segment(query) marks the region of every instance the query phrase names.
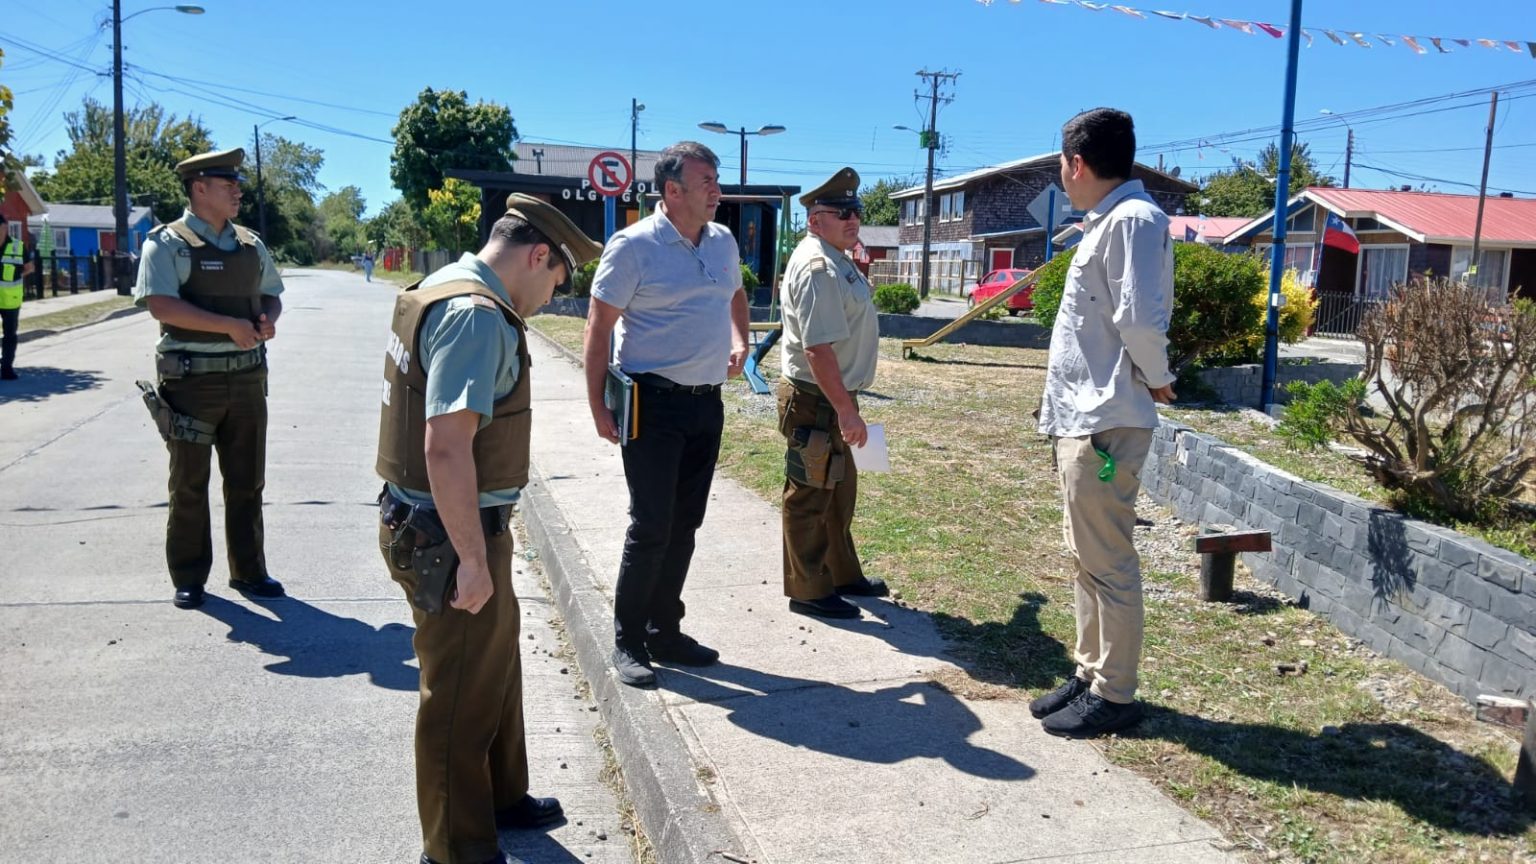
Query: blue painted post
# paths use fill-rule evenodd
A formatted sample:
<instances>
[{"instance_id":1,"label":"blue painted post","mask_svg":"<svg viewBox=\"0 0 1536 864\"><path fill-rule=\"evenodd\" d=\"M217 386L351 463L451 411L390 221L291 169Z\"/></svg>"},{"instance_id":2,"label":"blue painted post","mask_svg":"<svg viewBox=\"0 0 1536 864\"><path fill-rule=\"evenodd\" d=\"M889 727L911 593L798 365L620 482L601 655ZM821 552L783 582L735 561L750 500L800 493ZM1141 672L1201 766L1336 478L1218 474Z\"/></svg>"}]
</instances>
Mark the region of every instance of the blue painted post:
<instances>
[{"instance_id":1,"label":"blue painted post","mask_svg":"<svg viewBox=\"0 0 1536 864\"><path fill-rule=\"evenodd\" d=\"M1045 242L1045 259L1048 263L1053 258L1053 239L1056 207L1055 202L1055 191L1054 187L1048 190L1048 212Z\"/></svg>"},{"instance_id":2,"label":"blue painted post","mask_svg":"<svg viewBox=\"0 0 1536 864\"><path fill-rule=\"evenodd\" d=\"M1302 0L1291 0L1290 27L1287 32L1288 46L1279 165L1276 177L1271 276L1266 318L1266 331L1263 374L1261 384L1261 409L1268 413L1272 409L1278 369L1279 313L1288 214L1289 180L1294 134L1293 126L1301 28Z\"/></svg>"},{"instance_id":3,"label":"blue painted post","mask_svg":"<svg viewBox=\"0 0 1536 864\"><path fill-rule=\"evenodd\" d=\"M605 242L611 238L616 230L616 196L608 195L604 197L604 238Z\"/></svg>"}]
</instances>

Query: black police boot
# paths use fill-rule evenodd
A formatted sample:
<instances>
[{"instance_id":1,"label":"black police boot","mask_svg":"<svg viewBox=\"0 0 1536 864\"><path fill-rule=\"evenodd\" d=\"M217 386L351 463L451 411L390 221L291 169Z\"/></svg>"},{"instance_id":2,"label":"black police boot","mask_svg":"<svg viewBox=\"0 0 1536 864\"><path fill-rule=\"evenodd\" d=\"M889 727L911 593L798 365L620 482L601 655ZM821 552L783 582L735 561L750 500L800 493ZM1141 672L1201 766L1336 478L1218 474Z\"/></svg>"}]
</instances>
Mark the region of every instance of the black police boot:
<instances>
[{"instance_id":1,"label":"black police boot","mask_svg":"<svg viewBox=\"0 0 1536 864\"><path fill-rule=\"evenodd\" d=\"M259 580L252 580L230 579L229 586L247 595L262 598L275 598L285 596L285 591L281 583L264 574Z\"/></svg>"},{"instance_id":2,"label":"black police boot","mask_svg":"<svg viewBox=\"0 0 1536 864\"><path fill-rule=\"evenodd\" d=\"M883 580L865 578L858 582L837 586L835 590L837 594L847 596L885 597L890 593L888 586Z\"/></svg>"},{"instance_id":3,"label":"black police boot","mask_svg":"<svg viewBox=\"0 0 1536 864\"><path fill-rule=\"evenodd\" d=\"M522 799L511 807L496 811L495 818L497 827L504 829L531 829L550 825L563 819L563 809L558 800L552 797L540 798L525 794Z\"/></svg>"},{"instance_id":4,"label":"black police boot","mask_svg":"<svg viewBox=\"0 0 1536 864\"><path fill-rule=\"evenodd\" d=\"M173 603L177 608L188 609L197 608L203 604L205 594L203 586L191 586L183 588L179 588L174 592Z\"/></svg>"},{"instance_id":5,"label":"black police boot","mask_svg":"<svg viewBox=\"0 0 1536 864\"><path fill-rule=\"evenodd\" d=\"M860 617L861 611L857 606L843 599L836 594L814 600L806 600L790 599L788 605L792 612L826 618L851 619Z\"/></svg>"},{"instance_id":6,"label":"black police boot","mask_svg":"<svg viewBox=\"0 0 1536 864\"><path fill-rule=\"evenodd\" d=\"M665 635L652 634L647 642L647 650L653 660L685 666L701 667L713 665L719 658L719 652L701 644L691 637L681 633Z\"/></svg>"}]
</instances>

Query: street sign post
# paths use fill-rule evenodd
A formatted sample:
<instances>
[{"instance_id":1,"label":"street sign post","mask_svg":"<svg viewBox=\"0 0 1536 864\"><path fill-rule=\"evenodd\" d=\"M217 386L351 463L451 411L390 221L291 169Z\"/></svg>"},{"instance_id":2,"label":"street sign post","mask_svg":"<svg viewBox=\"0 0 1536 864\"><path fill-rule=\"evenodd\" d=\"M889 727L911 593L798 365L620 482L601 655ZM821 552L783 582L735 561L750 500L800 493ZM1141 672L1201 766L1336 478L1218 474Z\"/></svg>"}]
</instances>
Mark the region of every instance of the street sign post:
<instances>
[{"instance_id":1,"label":"street sign post","mask_svg":"<svg viewBox=\"0 0 1536 864\"><path fill-rule=\"evenodd\" d=\"M588 165L587 178L592 188L604 197L604 242L611 238L616 229L616 199L628 191L632 177L632 167L622 154L612 151L606 151L596 155Z\"/></svg>"}]
</instances>

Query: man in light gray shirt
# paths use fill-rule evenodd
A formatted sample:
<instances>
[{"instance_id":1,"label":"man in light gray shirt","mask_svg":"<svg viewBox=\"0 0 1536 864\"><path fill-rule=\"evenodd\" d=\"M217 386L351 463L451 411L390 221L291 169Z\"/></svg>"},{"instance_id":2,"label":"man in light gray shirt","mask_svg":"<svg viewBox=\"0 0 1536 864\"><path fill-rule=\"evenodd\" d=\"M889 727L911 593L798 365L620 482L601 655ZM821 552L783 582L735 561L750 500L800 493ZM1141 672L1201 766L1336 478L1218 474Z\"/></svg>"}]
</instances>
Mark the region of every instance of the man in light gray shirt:
<instances>
[{"instance_id":1,"label":"man in light gray shirt","mask_svg":"<svg viewBox=\"0 0 1536 864\"><path fill-rule=\"evenodd\" d=\"M1131 116L1118 110L1099 108L1079 114L1062 127L1061 179L1074 208L1086 211L1083 239L1075 251L1052 335L1038 430L1052 438L1063 502L1064 536L1075 561L1076 673L1061 687L1033 701L1030 708L1048 733L1065 737L1093 737L1126 728L1141 719L1134 698L1143 633L1143 607L1139 559L1132 540L1140 474L1158 418L1155 402L1172 402L1174 376L1167 364L1167 335L1173 304L1173 251L1167 218L1132 175L1136 140Z\"/></svg>"},{"instance_id":2,"label":"man in light gray shirt","mask_svg":"<svg viewBox=\"0 0 1536 864\"><path fill-rule=\"evenodd\" d=\"M711 221L719 204L718 158L703 144L684 141L662 150L655 167L655 187L663 196L656 213L615 234L605 247L594 277L584 349L589 404L598 436L617 444L620 432L603 400L611 334L616 332L617 362L639 387L638 436L624 443L622 455L630 497L630 518L615 591L615 673L623 683L643 687L656 684L651 660L694 666L710 666L719 655L680 631L684 610L681 594L695 545L694 536L704 517L724 424L720 384L740 373L747 354L748 306L742 283L738 247L729 230Z\"/></svg>"}]
</instances>

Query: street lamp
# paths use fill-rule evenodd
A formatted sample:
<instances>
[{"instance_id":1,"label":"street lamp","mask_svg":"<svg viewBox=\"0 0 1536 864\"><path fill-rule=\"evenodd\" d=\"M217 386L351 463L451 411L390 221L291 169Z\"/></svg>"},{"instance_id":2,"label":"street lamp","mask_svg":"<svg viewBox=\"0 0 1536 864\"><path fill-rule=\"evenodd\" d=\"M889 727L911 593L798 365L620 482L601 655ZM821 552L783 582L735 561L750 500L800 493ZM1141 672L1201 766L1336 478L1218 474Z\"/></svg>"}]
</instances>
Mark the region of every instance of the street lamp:
<instances>
[{"instance_id":1,"label":"street lamp","mask_svg":"<svg viewBox=\"0 0 1536 864\"><path fill-rule=\"evenodd\" d=\"M767 136L786 132L786 127L779 125L766 125L753 132L749 132L743 127L739 129L731 129L718 122L700 122L699 128L709 131L724 134L738 134L740 138L740 185L745 188L747 181L747 135Z\"/></svg>"},{"instance_id":2,"label":"street lamp","mask_svg":"<svg viewBox=\"0 0 1536 864\"><path fill-rule=\"evenodd\" d=\"M258 218L260 235L265 238L267 232L266 228L262 171L260 131L261 127L276 122L292 120L296 117L291 115L283 117L273 118L255 125L253 134L255 147L258 201Z\"/></svg>"},{"instance_id":3,"label":"street lamp","mask_svg":"<svg viewBox=\"0 0 1536 864\"><path fill-rule=\"evenodd\" d=\"M171 10L185 14L201 15L205 12L202 6L184 5L149 7L124 18L121 13L121 0L112 1L113 52L114 122L114 192L113 199L115 226L115 261L129 253L128 226L129 211L126 174L123 109L122 47L121 28L124 21L152 11ZM127 295L129 291L122 278L125 272L121 273L114 266L114 277L118 283L118 294Z\"/></svg>"},{"instance_id":4,"label":"street lamp","mask_svg":"<svg viewBox=\"0 0 1536 864\"><path fill-rule=\"evenodd\" d=\"M1320 114L1335 117L1347 127L1347 140L1345 156L1345 171L1343 181L1343 188L1348 189L1350 185L1350 175L1354 138L1354 133L1352 127L1342 115L1336 113L1329 109L1325 108L1319 111Z\"/></svg>"}]
</instances>

